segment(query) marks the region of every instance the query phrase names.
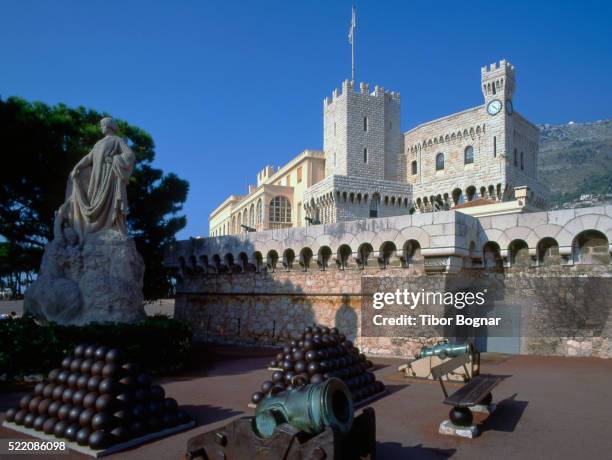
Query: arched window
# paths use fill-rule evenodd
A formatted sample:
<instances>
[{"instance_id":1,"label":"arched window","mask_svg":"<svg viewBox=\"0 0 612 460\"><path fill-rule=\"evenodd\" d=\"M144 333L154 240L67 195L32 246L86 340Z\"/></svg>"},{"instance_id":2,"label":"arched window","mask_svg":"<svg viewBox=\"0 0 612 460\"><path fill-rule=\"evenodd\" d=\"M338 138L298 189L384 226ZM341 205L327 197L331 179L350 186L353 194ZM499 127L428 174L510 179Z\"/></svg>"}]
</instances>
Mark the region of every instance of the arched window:
<instances>
[{"instance_id":1,"label":"arched window","mask_svg":"<svg viewBox=\"0 0 612 460\"><path fill-rule=\"evenodd\" d=\"M518 153L516 147L514 150L514 166L518 166Z\"/></svg>"},{"instance_id":2,"label":"arched window","mask_svg":"<svg viewBox=\"0 0 612 460\"><path fill-rule=\"evenodd\" d=\"M255 208L254 204L251 204L249 211L249 225L250 227L254 227L255 225Z\"/></svg>"},{"instance_id":3,"label":"arched window","mask_svg":"<svg viewBox=\"0 0 612 460\"><path fill-rule=\"evenodd\" d=\"M368 131L368 118L366 117L364 117L363 124L363 129L364 131Z\"/></svg>"},{"instance_id":4,"label":"arched window","mask_svg":"<svg viewBox=\"0 0 612 460\"><path fill-rule=\"evenodd\" d=\"M367 163L368 161L368 152L367 148L364 148L363 153L363 159L364 163Z\"/></svg>"},{"instance_id":5,"label":"arched window","mask_svg":"<svg viewBox=\"0 0 612 460\"><path fill-rule=\"evenodd\" d=\"M524 170L524 153L522 150L520 153L520 166L521 170Z\"/></svg>"},{"instance_id":6,"label":"arched window","mask_svg":"<svg viewBox=\"0 0 612 460\"><path fill-rule=\"evenodd\" d=\"M411 164L411 169L412 175L416 175L418 172L418 165L416 160L413 160Z\"/></svg>"},{"instance_id":7,"label":"arched window","mask_svg":"<svg viewBox=\"0 0 612 460\"><path fill-rule=\"evenodd\" d=\"M436 156L436 171L443 170L444 170L444 154L442 153L438 153Z\"/></svg>"},{"instance_id":8,"label":"arched window","mask_svg":"<svg viewBox=\"0 0 612 460\"><path fill-rule=\"evenodd\" d=\"M374 218L378 217L378 207L380 203L380 196L378 193L374 193L371 200L370 209L370 218Z\"/></svg>"},{"instance_id":9,"label":"arched window","mask_svg":"<svg viewBox=\"0 0 612 460\"><path fill-rule=\"evenodd\" d=\"M269 220L273 227L275 226L278 228L286 227L290 226L291 222L291 205L289 201L286 197L282 196L276 196L271 200L269 210Z\"/></svg>"},{"instance_id":10,"label":"arched window","mask_svg":"<svg viewBox=\"0 0 612 460\"><path fill-rule=\"evenodd\" d=\"M257 203L256 212L256 222L257 224L261 224L263 221L263 214L262 203L262 199L260 198Z\"/></svg>"},{"instance_id":11,"label":"arched window","mask_svg":"<svg viewBox=\"0 0 612 460\"><path fill-rule=\"evenodd\" d=\"M474 150L472 146L471 145L467 147L466 147L464 151L464 163L467 164L472 164L474 161Z\"/></svg>"}]
</instances>

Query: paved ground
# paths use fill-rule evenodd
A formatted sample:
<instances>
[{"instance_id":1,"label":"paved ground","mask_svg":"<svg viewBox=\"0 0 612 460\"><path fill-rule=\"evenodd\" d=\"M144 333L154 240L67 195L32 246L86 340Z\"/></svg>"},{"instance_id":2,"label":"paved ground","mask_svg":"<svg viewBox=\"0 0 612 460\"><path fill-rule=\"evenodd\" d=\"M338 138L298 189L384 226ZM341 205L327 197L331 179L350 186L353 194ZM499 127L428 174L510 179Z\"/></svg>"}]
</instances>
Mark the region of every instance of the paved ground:
<instances>
[{"instance_id":1,"label":"paved ground","mask_svg":"<svg viewBox=\"0 0 612 460\"><path fill-rule=\"evenodd\" d=\"M163 314L169 316L174 316L174 299L162 299L145 305L145 310L148 315ZM22 314L23 308L23 300L0 300L0 314L8 314L13 311L20 315Z\"/></svg>"},{"instance_id":2,"label":"paved ground","mask_svg":"<svg viewBox=\"0 0 612 460\"><path fill-rule=\"evenodd\" d=\"M473 440L452 438L437 434L438 424L447 417L448 407L441 404L442 394L438 384L406 382L397 379L396 366L402 362L395 359L374 359L377 376L387 384L391 394L371 404L376 409L378 450L378 459L517 459L590 459L609 458L612 451L612 438L610 430L610 414L612 395L612 360L581 358L547 358L524 356L511 357L493 355L483 358L483 371L508 376L494 392L494 400L499 402L499 408L482 427L483 435ZM109 460L164 459L178 459L184 451L188 438L222 425L237 417L253 414L246 406L249 396L269 374L264 368L273 353L268 350L216 349L210 368L205 371L191 372L160 380L169 395L177 399L198 421L194 429L109 457ZM23 392L0 393L0 413L16 404ZM1 428L0 438L23 438L23 435ZM61 459L84 459L88 457L72 452Z\"/></svg>"}]
</instances>

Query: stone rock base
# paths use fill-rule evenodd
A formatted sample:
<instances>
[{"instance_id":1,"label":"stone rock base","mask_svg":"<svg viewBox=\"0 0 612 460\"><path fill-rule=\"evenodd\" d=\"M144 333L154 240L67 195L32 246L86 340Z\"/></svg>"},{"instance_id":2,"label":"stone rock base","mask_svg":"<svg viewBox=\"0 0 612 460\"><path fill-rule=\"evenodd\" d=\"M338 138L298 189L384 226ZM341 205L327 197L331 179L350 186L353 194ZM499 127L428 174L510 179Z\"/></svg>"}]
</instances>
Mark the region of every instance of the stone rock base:
<instances>
[{"instance_id":1,"label":"stone rock base","mask_svg":"<svg viewBox=\"0 0 612 460\"><path fill-rule=\"evenodd\" d=\"M465 427L459 426L454 424L449 420L444 420L439 427L439 434L449 435L467 438L474 438L479 435L479 431L477 425L473 425Z\"/></svg>"},{"instance_id":2,"label":"stone rock base","mask_svg":"<svg viewBox=\"0 0 612 460\"><path fill-rule=\"evenodd\" d=\"M496 409L496 404L482 405L484 404L478 404L470 407L471 412L476 413L483 414L487 416L491 415Z\"/></svg>"},{"instance_id":3,"label":"stone rock base","mask_svg":"<svg viewBox=\"0 0 612 460\"><path fill-rule=\"evenodd\" d=\"M45 249L38 278L26 291L24 302L24 313L32 315L43 320L72 325L82 325L94 322L135 322L145 317L142 289L144 270L144 263L132 239L118 231L112 230L104 230L87 236L81 248L76 242L57 239L50 242Z\"/></svg>"}]
</instances>

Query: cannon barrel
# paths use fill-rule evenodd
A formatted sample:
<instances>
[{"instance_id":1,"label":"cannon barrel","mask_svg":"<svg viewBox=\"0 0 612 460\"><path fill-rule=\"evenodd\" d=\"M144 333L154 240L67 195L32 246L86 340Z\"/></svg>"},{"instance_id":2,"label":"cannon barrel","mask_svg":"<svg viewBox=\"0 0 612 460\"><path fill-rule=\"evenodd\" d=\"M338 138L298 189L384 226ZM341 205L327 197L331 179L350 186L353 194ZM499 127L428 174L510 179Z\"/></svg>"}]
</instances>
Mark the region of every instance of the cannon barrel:
<instances>
[{"instance_id":1,"label":"cannon barrel","mask_svg":"<svg viewBox=\"0 0 612 460\"><path fill-rule=\"evenodd\" d=\"M354 414L353 400L346 384L338 378L331 378L321 383L307 385L291 390L278 393L267 398L260 402L255 411L255 426L259 435L265 438L271 438L277 425L286 423L306 433L315 434L323 432L327 426L333 427L344 433L349 432L352 426Z\"/></svg>"},{"instance_id":2,"label":"cannon barrel","mask_svg":"<svg viewBox=\"0 0 612 460\"><path fill-rule=\"evenodd\" d=\"M451 344L445 341L430 347L425 346L421 348L418 358L433 356L436 356L443 359L449 357L455 357L467 353L473 353L473 345L469 341L462 344Z\"/></svg>"}]
</instances>

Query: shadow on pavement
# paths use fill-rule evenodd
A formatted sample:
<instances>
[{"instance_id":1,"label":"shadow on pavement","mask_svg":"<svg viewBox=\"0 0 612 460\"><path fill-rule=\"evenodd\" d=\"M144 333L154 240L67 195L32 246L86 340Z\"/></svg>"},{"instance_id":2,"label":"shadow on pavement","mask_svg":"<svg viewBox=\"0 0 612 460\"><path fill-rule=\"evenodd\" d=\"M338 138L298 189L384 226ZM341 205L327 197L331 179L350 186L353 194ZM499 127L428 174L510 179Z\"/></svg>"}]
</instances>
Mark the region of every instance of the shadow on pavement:
<instances>
[{"instance_id":1,"label":"shadow on pavement","mask_svg":"<svg viewBox=\"0 0 612 460\"><path fill-rule=\"evenodd\" d=\"M231 418L238 415L243 414L243 412L217 406L207 405L181 405L181 408L190 414L196 420L196 426L208 425L219 421Z\"/></svg>"},{"instance_id":2,"label":"shadow on pavement","mask_svg":"<svg viewBox=\"0 0 612 460\"><path fill-rule=\"evenodd\" d=\"M517 393L501 401L497 404L497 408L494 413L483 422L480 427L482 432L489 431L513 432L515 429L529 402L525 401L516 400Z\"/></svg>"},{"instance_id":3,"label":"shadow on pavement","mask_svg":"<svg viewBox=\"0 0 612 460\"><path fill-rule=\"evenodd\" d=\"M377 457L385 460L404 459L417 459L432 460L445 459L451 457L456 453L456 448L444 449L424 447L422 444L418 444L412 447L404 446L401 443L389 442L377 443Z\"/></svg>"}]
</instances>

